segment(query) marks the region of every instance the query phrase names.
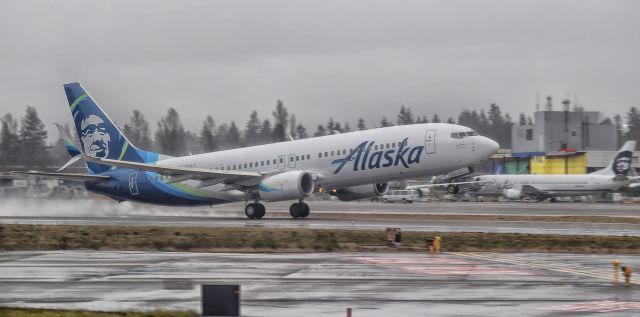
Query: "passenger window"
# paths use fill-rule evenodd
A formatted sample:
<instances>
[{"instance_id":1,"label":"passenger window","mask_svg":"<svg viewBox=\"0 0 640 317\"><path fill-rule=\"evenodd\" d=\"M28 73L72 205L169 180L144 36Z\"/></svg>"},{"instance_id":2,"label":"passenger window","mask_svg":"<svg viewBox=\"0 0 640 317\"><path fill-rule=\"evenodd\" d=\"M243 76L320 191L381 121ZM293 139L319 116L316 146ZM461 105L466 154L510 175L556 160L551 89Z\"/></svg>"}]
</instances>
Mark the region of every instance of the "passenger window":
<instances>
[{"instance_id":1,"label":"passenger window","mask_svg":"<svg viewBox=\"0 0 640 317\"><path fill-rule=\"evenodd\" d=\"M396 145L394 141L392 144L392 148L395 148Z\"/></svg>"},{"instance_id":2,"label":"passenger window","mask_svg":"<svg viewBox=\"0 0 640 317\"><path fill-rule=\"evenodd\" d=\"M378 146L377 143L374 147L374 150L378 150Z\"/></svg>"},{"instance_id":3,"label":"passenger window","mask_svg":"<svg viewBox=\"0 0 640 317\"><path fill-rule=\"evenodd\" d=\"M247 163L244 163L244 164L243 168L247 168Z\"/></svg>"},{"instance_id":4,"label":"passenger window","mask_svg":"<svg viewBox=\"0 0 640 317\"><path fill-rule=\"evenodd\" d=\"M284 158L280 158L280 163L284 163Z\"/></svg>"},{"instance_id":5,"label":"passenger window","mask_svg":"<svg viewBox=\"0 0 640 317\"><path fill-rule=\"evenodd\" d=\"M295 156L295 161L299 161L299 156Z\"/></svg>"},{"instance_id":6,"label":"passenger window","mask_svg":"<svg viewBox=\"0 0 640 317\"><path fill-rule=\"evenodd\" d=\"M275 166L276 162L276 159L273 159L273 163Z\"/></svg>"},{"instance_id":7,"label":"passenger window","mask_svg":"<svg viewBox=\"0 0 640 317\"><path fill-rule=\"evenodd\" d=\"M331 156L334 156L335 155L335 151L331 151Z\"/></svg>"},{"instance_id":8,"label":"passenger window","mask_svg":"<svg viewBox=\"0 0 640 317\"><path fill-rule=\"evenodd\" d=\"M294 158L292 155L291 157L288 158L290 158L290 162L293 162Z\"/></svg>"},{"instance_id":9,"label":"passenger window","mask_svg":"<svg viewBox=\"0 0 640 317\"><path fill-rule=\"evenodd\" d=\"M264 166L264 161L261 161L260 164L260 166Z\"/></svg>"},{"instance_id":10,"label":"passenger window","mask_svg":"<svg viewBox=\"0 0 640 317\"><path fill-rule=\"evenodd\" d=\"M301 158L301 160L305 160L305 156L303 155L299 158Z\"/></svg>"},{"instance_id":11,"label":"passenger window","mask_svg":"<svg viewBox=\"0 0 640 317\"><path fill-rule=\"evenodd\" d=\"M327 157L328 156L328 152L324 152L324 157Z\"/></svg>"},{"instance_id":12,"label":"passenger window","mask_svg":"<svg viewBox=\"0 0 640 317\"><path fill-rule=\"evenodd\" d=\"M249 167L253 167L253 163L249 163Z\"/></svg>"},{"instance_id":13,"label":"passenger window","mask_svg":"<svg viewBox=\"0 0 640 317\"><path fill-rule=\"evenodd\" d=\"M318 158L322 158L322 153L318 153Z\"/></svg>"},{"instance_id":14,"label":"passenger window","mask_svg":"<svg viewBox=\"0 0 640 317\"><path fill-rule=\"evenodd\" d=\"M310 154L307 154L307 160L311 159L310 158Z\"/></svg>"}]
</instances>

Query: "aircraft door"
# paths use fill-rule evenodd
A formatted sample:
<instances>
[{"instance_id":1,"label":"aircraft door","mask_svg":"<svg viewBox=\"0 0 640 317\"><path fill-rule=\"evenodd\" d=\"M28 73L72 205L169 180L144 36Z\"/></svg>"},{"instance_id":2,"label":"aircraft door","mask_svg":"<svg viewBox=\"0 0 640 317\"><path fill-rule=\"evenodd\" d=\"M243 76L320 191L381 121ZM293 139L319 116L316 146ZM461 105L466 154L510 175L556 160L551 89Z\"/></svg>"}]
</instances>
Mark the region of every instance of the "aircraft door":
<instances>
[{"instance_id":1,"label":"aircraft door","mask_svg":"<svg viewBox=\"0 0 640 317\"><path fill-rule=\"evenodd\" d=\"M425 154L435 154L436 152L436 139L435 141L436 135L436 130L432 129L428 129L426 133L425 140Z\"/></svg>"},{"instance_id":2,"label":"aircraft door","mask_svg":"<svg viewBox=\"0 0 640 317\"><path fill-rule=\"evenodd\" d=\"M289 154L287 160L289 169L290 168L295 168L296 166L296 162L295 157L296 157L294 153L290 153L292 154Z\"/></svg>"},{"instance_id":3,"label":"aircraft door","mask_svg":"<svg viewBox=\"0 0 640 317\"><path fill-rule=\"evenodd\" d=\"M284 155L280 155L277 160L277 163L278 169L282 170L284 169L286 165L285 161L285 157Z\"/></svg>"}]
</instances>

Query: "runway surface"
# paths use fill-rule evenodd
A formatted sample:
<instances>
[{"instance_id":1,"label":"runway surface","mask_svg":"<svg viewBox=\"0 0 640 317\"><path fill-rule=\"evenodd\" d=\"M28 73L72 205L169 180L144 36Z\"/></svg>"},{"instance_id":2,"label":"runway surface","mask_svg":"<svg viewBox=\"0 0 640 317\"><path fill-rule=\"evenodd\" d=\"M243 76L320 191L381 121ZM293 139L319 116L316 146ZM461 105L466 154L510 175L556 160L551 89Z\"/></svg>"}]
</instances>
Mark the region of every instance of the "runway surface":
<instances>
[{"instance_id":1,"label":"runway surface","mask_svg":"<svg viewBox=\"0 0 640 317\"><path fill-rule=\"evenodd\" d=\"M127 203L119 204L106 200L62 201L33 200L31 201L11 201L0 203L0 223L9 224L59 224L82 225L145 226L231 227L307 228L324 229L382 229L388 227L396 227L412 231L525 233L545 234L596 235L640 236L640 224L624 223L547 222L517 221L444 220L374 219L377 214L393 215L397 214L476 215L588 215L631 217L640 217L640 205L608 204L536 203L438 203L390 204L367 202L309 201L313 213L308 219L291 219L287 214L289 203L285 202L267 204L268 213L264 220L249 220L244 217L242 204L238 203L209 207L161 207ZM349 220L341 219L313 219L313 214L326 213L362 215L362 219ZM279 215L274 218L274 212Z\"/></svg>"},{"instance_id":2,"label":"runway surface","mask_svg":"<svg viewBox=\"0 0 640 317\"><path fill-rule=\"evenodd\" d=\"M352 307L356 316L554 316L558 315L575 316L598 312L600 316L628 316L640 314L640 280L635 277L631 286L613 283L612 255L554 254L453 253L430 255L413 253L275 254L226 254L135 252L52 251L48 252L0 252L0 305L6 306L101 310L188 309L199 311L199 284L241 284L242 316L344 316L346 307ZM640 255L615 256L636 271L640 265Z\"/></svg>"}]
</instances>

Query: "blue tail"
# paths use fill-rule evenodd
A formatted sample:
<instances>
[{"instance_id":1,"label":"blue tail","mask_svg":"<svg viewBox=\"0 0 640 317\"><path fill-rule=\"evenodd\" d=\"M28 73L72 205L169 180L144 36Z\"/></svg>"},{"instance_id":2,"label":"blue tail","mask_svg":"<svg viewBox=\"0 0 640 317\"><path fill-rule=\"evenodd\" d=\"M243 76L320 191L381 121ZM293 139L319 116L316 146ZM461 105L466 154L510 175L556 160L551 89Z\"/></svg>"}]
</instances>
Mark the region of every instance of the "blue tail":
<instances>
[{"instance_id":1,"label":"blue tail","mask_svg":"<svg viewBox=\"0 0 640 317\"><path fill-rule=\"evenodd\" d=\"M147 163L151 163L158 160L158 154L156 153L141 150L132 145L126 137L114 123L103 111L84 88L78 83L67 83L64 87L75 126L80 140L79 151L88 156L118 160ZM111 166L107 166L94 163L87 163L89 171L93 173L100 173L109 170Z\"/></svg>"}]
</instances>

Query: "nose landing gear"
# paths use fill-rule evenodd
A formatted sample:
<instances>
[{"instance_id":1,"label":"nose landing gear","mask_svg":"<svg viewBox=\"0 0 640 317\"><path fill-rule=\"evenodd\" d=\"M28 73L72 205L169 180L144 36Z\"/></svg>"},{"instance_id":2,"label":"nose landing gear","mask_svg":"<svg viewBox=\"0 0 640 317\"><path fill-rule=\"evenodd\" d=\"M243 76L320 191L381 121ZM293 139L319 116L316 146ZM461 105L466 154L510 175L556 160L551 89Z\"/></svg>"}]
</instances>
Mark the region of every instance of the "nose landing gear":
<instances>
[{"instance_id":1,"label":"nose landing gear","mask_svg":"<svg viewBox=\"0 0 640 317\"><path fill-rule=\"evenodd\" d=\"M250 219L259 219L263 218L266 212L266 209L264 205L260 203L256 202L254 203L250 203L245 206L245 215Z\"/></svg>"}]
</instances>

